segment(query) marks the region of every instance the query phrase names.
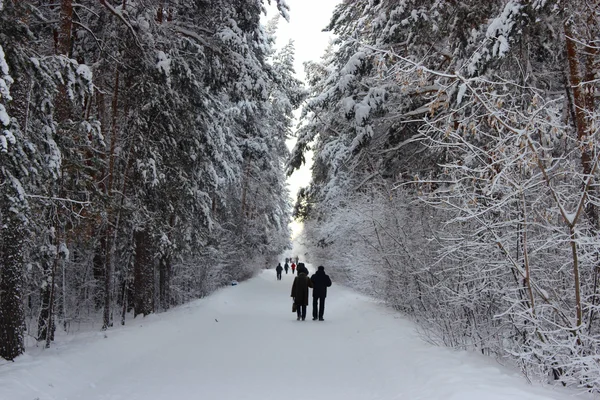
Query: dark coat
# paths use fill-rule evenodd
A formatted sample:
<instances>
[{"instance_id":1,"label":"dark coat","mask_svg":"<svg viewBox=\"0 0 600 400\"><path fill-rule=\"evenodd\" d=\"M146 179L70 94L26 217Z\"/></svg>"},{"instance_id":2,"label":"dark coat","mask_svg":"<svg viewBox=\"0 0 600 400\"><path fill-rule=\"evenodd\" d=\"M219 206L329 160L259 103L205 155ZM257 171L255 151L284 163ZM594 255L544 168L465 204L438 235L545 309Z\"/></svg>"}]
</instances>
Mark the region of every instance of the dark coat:
<instances>
[{"instance_id":1,"label":"dark coat","mask_svg":"<svg viewBox=\"0 0 600 400\"><path fill-rule=\"evenodd\" d=\"M313 285L313 297L326 297L327 293L327 287L329 287L333 284L330 278L324 271L319 269L316 273L312 275L310 279Z\"/></svg>"},{"instance_id":2,"label":"dark coat","mask_svg":"<svg viewBox=\"0 0 600 400\"><path fill-rule=\"evenodd\" d=\"M309 293L309 287L312 288L313 286L311 279L304 273L299 273L299 275L295 278L292 286L291 295L294 298L297 305L308 305Z\"/></svg>"},{"instance_id":3,"label":"dark coat","mask_svg":"<svg viewBox=\"0 0 600 400\"><path fill-rule=\"evenodd\" d=\"M276 271L280 273L283 269L283 268L280 264L276 267Z\"/></svg>"}]
</instances>

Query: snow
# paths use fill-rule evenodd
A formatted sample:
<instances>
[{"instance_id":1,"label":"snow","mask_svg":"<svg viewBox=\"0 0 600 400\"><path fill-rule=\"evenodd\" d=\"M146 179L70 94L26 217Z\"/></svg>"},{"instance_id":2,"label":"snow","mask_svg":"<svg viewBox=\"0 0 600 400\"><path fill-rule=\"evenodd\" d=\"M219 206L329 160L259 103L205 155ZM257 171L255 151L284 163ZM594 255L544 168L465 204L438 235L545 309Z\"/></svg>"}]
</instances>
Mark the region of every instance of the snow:
<instances>
[{"instance_id":1,"label":"snow","mask_svg":"<svg viewBox=\"0 0 600 400\"><path fill-rule=\"evenodd\" d=\"M290 20L290 16L289 14L290 8L288 4L287 4L285 0L279 0L278 3L278 9L280 13L287 22L291 21Z\"/></svg>"},{"instance_id":2,"label":"snow","mask_svg":"<svg viewBox=\"0 0 600 400\"><path fill-rule=\"evenodd\" d=\"M273 268L263 272L254 279L221 289L211 296L177 308L169 312L129 321L128 326L110 329L107 333L89 332L59 337L51 349L32 348L13 363L0 363L0 400L126 400L203 399L268 400L273 399L353 400L388 399L425 400L550 400L586 398L565 389L528 385L519 372L502 366L490 358L471 353L436 347L423 341L412 323L373 300L334 283L328 292L324 321L297 321L291 310L290 290L293 276L284 274L282 282L276 280Z\"/></svg>"},{"instance_id":3,"label":"snow","mask_svg":"<svg viewBox=\"0 0 600 400\"><path fill-rule=\"evenodd\" d=\"M356 103L352 97L353 96L350 96L343 98L341 102L345 112L345 114L349 114L353 110Z\"/></svg>"},{"instance_id":4,"label":"snow","mask_svg":"<svg viewBox=\"0 0 600 400\"><path fill-rule=\"evenodd\" d=\"M7 152L8 150L8 143L13 144L17 143L17 140L10 130L9 131L5 130L0 137L0 151L3 152ZM0 104L0 121L2 118L2 108L3 110L2 104Z\"/></svg>"},{"instance_id":5,"label":"snow","mask_svg":"<svg viewBox=\"0 0 600 400\"><path fill-rule=\"evenodd\" d=\"M5 59L5 54L3 50L2 46L0 46L0 74L4 75L8 75L9 73L9 68L7 63Z\"/></svg>"},{"instance_id":6,"label":"snow","mask_svg":"<svg viewBox=\"0 0 600 400\"><path fill-rule=\"evenodd\" d=\"M355 52L355 54L351 56L347 63L344 67L340 72L341 75L344 75L348 74L352 75L356 73L359 68L361 67L362 63L366 56L365 52L361 51Z\"/></svg>"},{"instance_id":7,"label":"snow","mask_svg":"<svg viewBox=\"0 0 600 400\"><path fill-rule=\"evenodd\" d=\"M10 92L9 91L9 86L14 82L9 74L9 68L7 63L5 59L5 55L2 47L0 44L0 100L4 98L4 101L11 100ZM5 122L2 120L4 116L0 114L0 122Z\"/></svg>"},{"instance_id":8,"label":"snow","mask_svg":"<svg viewBox=\"0 0 600 400\"><path fill-rule=\"evenodd\" d=\"M164 73L167 78L167 82L168 81L170 80L171 66L171 59L162 51L158 51L157 54L157 59L156 66L159 71L163 73Z\"/></svg>"},{"instance_id":9,"label":"snow","mask_svg":"<svg viewBox=\"0 0 600 400\"><path fill-rule=\"evenodd\" d=\"M496 40L493 49L493 55L500 57L503 57L508 52L509 48L508 38L510 36L512 29L515 24L515 20L519 15L520 11L523 6L519 1L511 0L506 5L500 17L493 20L488 27L486 35L489 38L495 38Z\"/></svg>"},{"instance_id":10,"label":"snow","mask_svg":"<svg viewBox=\"0 0 600 400\"><path fill-rule=\"evenodd\" d=\"M4 153L8 151L8 146L7 141L5 136L1 135L0 138L0 152L2 152Z\"/></svg>"},{"instance_id":11,"label":"snow","mask_svg":"<svg viewBox=\"0 0 600 400\"><path fill-rule=\"evenodd\" d=\"M82 77L85 80L90 83L90 87L92 90L93 86L90 82L93 82L93 74L91 70L87 65L83 64L79 64L76 71L78 75Z\"/></svg>"},{"instance_id":12,"label":"snow","mask_svg":"<svg viewBox=\"0 0 600 400\"><path fill-rule=\"evenodd\" d=\"M470 76L474 76L477 72L478 64L483 58L483 56L480 52L476 51L475 51L472 56L470 61L467 67L468 73Z\"/></svg>"},{"instance_id":13,"label":"snow","mask_svg":"<svg viewBox=\"0 0 600 400\"><path fill-rule=\"evenodd\" d=\"M371 107L363 102L362 102L357 104L354 108L355 114L355 122L358 126L359 125L363 124L368 118L371 110Z\"/></svg>"},{"instance_id":14,"label":"snow","mask_svg":"<svg viewBox=\"0 0 600 400\"><path fill-rule=\"evenodd\" d=\"M0 123L5 126L11 125L10 124L10 118L5 108L1 103L0 105Z\"/></svg>"},{"instance_id":15,"label":"snow","mask_svg":"<svg viewBox=\"0 0 600 400\"><path fill-rule=\"evenodd\" d=\"M467 88L467 87L466 83L460 84L457 96L457 105L460 105L462 101L462 99L466 92Z\"/></svg>"}]
</instances>

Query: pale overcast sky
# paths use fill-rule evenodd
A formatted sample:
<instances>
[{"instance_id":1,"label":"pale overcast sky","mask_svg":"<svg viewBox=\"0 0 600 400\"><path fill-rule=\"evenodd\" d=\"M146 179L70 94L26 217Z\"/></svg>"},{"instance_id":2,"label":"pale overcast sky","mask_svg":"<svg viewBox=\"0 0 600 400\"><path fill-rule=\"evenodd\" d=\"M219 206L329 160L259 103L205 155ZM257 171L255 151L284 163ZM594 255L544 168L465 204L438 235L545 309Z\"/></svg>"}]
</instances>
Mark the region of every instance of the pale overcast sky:
<instances>
[{"instance_id":1,"label":"pale overcast sky","mask_svg":"<svg viewBox=\"0 0 600 400\"><path fill-rule=\"evenodd\" d=\"M304 80L303 62L311 60L319 61L332 37L331 33L322 31L328 24L334 8L342 0L285 0L290 8L290 19L288 23L284 18L280 19L278 30L276 35L278 48L284 45L292 38L296 50L295 59L295 69L298 78ZM307 164L295 173L287 180L294 203L298 189L308 185L310 181L310 167L312 163L312 153L307 155ZM277 14L276 1L272 0L272 5L268 8L269 12L268 19ZM301 227L294 223L292 223L293 237L297 234ZM295 138L287 143L291 150L295 142Z\"/></svg>"},{"instance_id":2,"label":"pale overcast sky","mask_svg":"<svg viewBox=\"0 0 600 400\"><path fill-rule=\"evenodd\" d=\"M295 69L299 78L304 79L303 62L311 60L319 60L328 44L332 35L328 32L321 32L328 24L334 8L342 0L285 0L290 7L290 23L281 17L277 34L277 42L278 46L282 46L288 43L290 39L294 40L296 55ZM269 9L268 19L277 13L276 1L272 0Z\"/></svg>"}]
</instances>

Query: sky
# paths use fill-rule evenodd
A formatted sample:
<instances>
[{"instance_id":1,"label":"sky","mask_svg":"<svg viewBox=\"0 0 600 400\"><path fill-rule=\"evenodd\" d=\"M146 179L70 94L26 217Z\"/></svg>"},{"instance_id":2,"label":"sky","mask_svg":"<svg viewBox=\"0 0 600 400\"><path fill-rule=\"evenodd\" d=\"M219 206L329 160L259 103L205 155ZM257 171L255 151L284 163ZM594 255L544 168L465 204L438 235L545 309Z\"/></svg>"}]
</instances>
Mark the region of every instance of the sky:
<instances>
[{"instance_id":1,"label":"sky","mask_svg":"<svg viewBox=\"0 0 600 400\"><path fill-rule=\"evenodd\" d=\"M337 283L335 276L327 294L324 321L312 321L310 304L307 321L297 321L291 309L290 291L294 275L284 273L282 281L277 281L272 268L250 280L220 289L210 296L175 308L168 312L129 320L125 326L116 326L104 333L96 326L67 336L59 329L52 348L33 347L13 362L0 360L0 400L185 400L192 399L215 400L575 400L592 400L592 396L558 386L544 386L539 383L528 384L518 369L505 367L492 358L475 353L434 346L426 342L415 325L399 313Z\"/></svg>"},{"instance_id":2,"label":"sky","mask_svg":"<svg viewBox=\"0 0 600 400\"><path fill-rule=\"evenodd\" d=\"M333 36L330 32L321 32L328 24L334 8L342 0L285 0L290 7L290 21L288 22L281 17L277 34L277 47L285 46L291 38L294 42L296 52L295 61L296 77L304 81L304 74L303 63L311 60L318 61L321 57ZM288 180L290 194L295 204L296 195L299 188L307 186L310 181L310 168L312 164L312 152L307 157L307 164L292 175ZM273 0L266 18L268 19L277 14L277 10L275 0ZM300 223L292 222L292 236L295 237L301 229ZM295 144L296 140L292 139L288 141L288 146L291 150Z\"/></svg>"}]
</instances>

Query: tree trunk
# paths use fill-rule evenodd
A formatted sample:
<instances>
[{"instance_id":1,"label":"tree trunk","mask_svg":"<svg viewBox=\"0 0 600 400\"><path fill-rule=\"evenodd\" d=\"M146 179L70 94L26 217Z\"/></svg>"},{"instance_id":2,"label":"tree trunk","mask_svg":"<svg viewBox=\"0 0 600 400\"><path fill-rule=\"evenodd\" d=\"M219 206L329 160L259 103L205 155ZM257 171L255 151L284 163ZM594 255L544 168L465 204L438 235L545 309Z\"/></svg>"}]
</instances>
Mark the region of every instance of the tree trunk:
<instances>
[{"instance_id":1,"label":"tree trunk","mask_svg":"<svg viewBox=\"0 0 600 400\"><path fill-rule=\"evenodd\" d=\"M93 276L95 283L93 290L94 290L94 302L95 310L98 311L103 307L104 295L105 270L104 265L106 246L105 239L105 235L102 234L103 228L99 227L96 234L99 234L99 239L92 262Z\"/></svg>"},{"instance_id":2,"label":"tree trunk","mask_svg":"<svg viewBox=\"0 0 600 400\"><path fill-rule=\"evenodd\" d=\"M168 310L170 306L170 285L171 265L171 261L169 256L164 256L160 258L159 269L159 296L160 306L162 311Z\"/></svg>"},{"instance_id":3,"label":"tree trunk","mask_svg":"<svg viewBox=\"0 0 600 400\"><path fill-rule=\"evenodd\" d=\"M573 265L573 270L575 290L575 306L576 310L577 326L575 332L578 337L578 344L579 342L579 334L578 332L581 327L582 321L582 308L581 301L580 282L580 278L578 254L576 238L574 227L570 226L570 239L572 251Z\"/></svg>"},{"instance_id":4,"label":"tree trunk","mask_svg":"<svg viewBox=\"0 0 600 400\"><path fill-rule=\"evenodd\" d=\"M60 24L59 29L56 36L56 41L55 45L57 54L61 54L67 56L70 54L71 45L71 41L72 21L73 11L72 0L61 0L60 20Z\"/></svg>"},{"instance_id":5,"label":"tree trunk","mask_svg":"<svg viewBox=\"0 0 600 400\"><path fill-rule=\"evenodd\" d=\"M594 110L594 103L593 94L586 94L586 89L583 84L580 61L580 53L577 48L577 43L573 37L573 33L569 23L565 21L564 26L565 42L568 66L569 80L570 86L568 88L572 94L575 119L575 126L581 150L581 159L584 175L589 176L592 166L592 160L589 147L585 142L589 139L591 132L589 116ZM588 49L588 53L586 57L586 67L585 78L593 81L595 75L593 59L595 55L595 50ZM596 208L592 204L588 204L585 209L588 216L594 225L598 227L598 217Z\"/></svg>"},{"instance_id":6,"label":"tree trunk","mask_svg":"<svg viewBox=\"0 0 600 400\"><path fill-rule=\"evenodd\" d=\"M111 294L112 272L111 245L111 236L110 221L107 221L108 227L103 231L104 239L103 237L104 249L104 299L103 322L102 330L105 330L112 326L111 311L111 304L112 298Z\"/></svg>"},{"instance_id":7,"label":"tree trunk","mask_svg":"<svg viewBox=\"0 0 600 400\"><path fill-rule=\"evenodd\" d=\"M103 233L105 246L104 259L104 298L103 331L112 326L111 310L112 294L113 264L113 260L112 256L113 252L113 223L115 211L115 202L112 191L114 180L115 153L116 147L118 127L119 84L120 77L118 67L115 71L114 84L114 89L112 101L111 136L109 155L109 163L108 172L105 180L107 183L105 190L108 200L107 219L107 225L106 229ZM124 0L123 7L126 4Z\"/></svg>"},{"instance_id":8,"label":"tree trunk","mask_svg":"<svg viewBox=\"0 0 600 400\"><path fill-rule=\"evenodd\" d=\"M55 325L50 318L51 300L51 280L52 262L48 255L49 254L44 254L43 265L45 285L40 289L41 305L40 313L38 319L38 323L37 340L40 341L45 340L50 336L52 341L55 329Z\"/></svg>"},{"instance_id":9,"label":"tree trunk","mask_svg":"<svg viewBox=\"0 0 600 400\"><path fill-rule=\"evenodd\" d=\"M581 160L583 168L583 172L587 179L591 179L592 167L593 162L591 157L589 148L586 144L590 134L590 124L588 116L593 110L587 108L595 103L587 97L586 99L585 89L582 84L580 61L580 56L575 39L569 22L565 22L564 25L565 42L569 73L570 88L573 94L573 102L575 118L575 125L577 133L577 137L581 150ZM571 242L573 261L573 270L575 290L575 303L577 324L576 333L578 337L582 322L582 315L581 294L577 248L574 228L571 224L570 229ZM588 204L585 208L586 213L596 228L598 225L598 218L596 209L592 204ZM588 54L588 67L593 69L593 64L589 58L594 54ZM586 76L590 77L594 76L593 71L587 71ZM588 185L590 192L593 186Z\"/></svg>"},{"instance_id":10,"label":"tree trunk","mask_svg":"<svg viewBox=\"0 0 600 400\"><path fill-rule=\"evenodd\" d=\"M60 236L59 234L60 230L57 230L57 234L55 242L56 249L56 253L53 260L51 273L49 285L50 286L49 293L48 321L47 323L46 342L45 347L49 348L51 343L54 339L55 326L54 319L54 306L56 294L56 272L58 268L59 261L61 257L59 248L60 244Z\"/></svg>"},{"instance_id":11,"label":"tree trunk","mask_svg":"<svg viewBox=\"0 0 600 400\"><path fill-rule=\"evenodd\" d=\"M146 229L142 229L135 232L134 236L135 246L134 273L134 318L139 314L147 315L153 312L154 306L154 278L153 255L151 251L152 247L150 241L150 235Z\"/></svg>"},{"instance_id":12,"label":"tree trunk","mask_svg":"<svg viewBox=\"0 0 600 400\"><path fill-rule=\"evenodd\" d=\"M73 12L72 0L61 0L60 21L60 25L58 30L55 35L55 50L56 54L69 57L71 50L72 20ZM66 84L63 83L59 85L57 96L55 100L56 118L59 125L65 122L70 118L71 112L70 101L68 97Z\"/></svg>"},{"instance_id":13,"label":"tree trunk","mask_svg":"<svg viewBox=\"0 0 600 400\"><path fill-rule=\"evenodd\" d=\"M4 228L0 237L0 356L5 359L12 360L24 352L24 339L25 319L22 301L23 290L23 276L24 272L22 255L21 251L23 246L25 232L22 221L12 212L8 198L1 198L2 203L0 214ZM4 178L3 174L0 167L0 178ZM5 178L0 181L5 182Z\"/></svg>"},{"instance_id":14,"label":"tree trunk","mask_svg":"<svg viewBox=\"0 0 600 400\"><path fill-rule=\"evenodd\" d=\"M246 220L247 215L247 206L246 202L247 198L247 192L249 184L249 178L250 170L251 166L250 157L246 157L244 161L245 165L244 172L242 179L242 183L241 206L241 216L242 222Z\"/></svg>"}]
</instances>

